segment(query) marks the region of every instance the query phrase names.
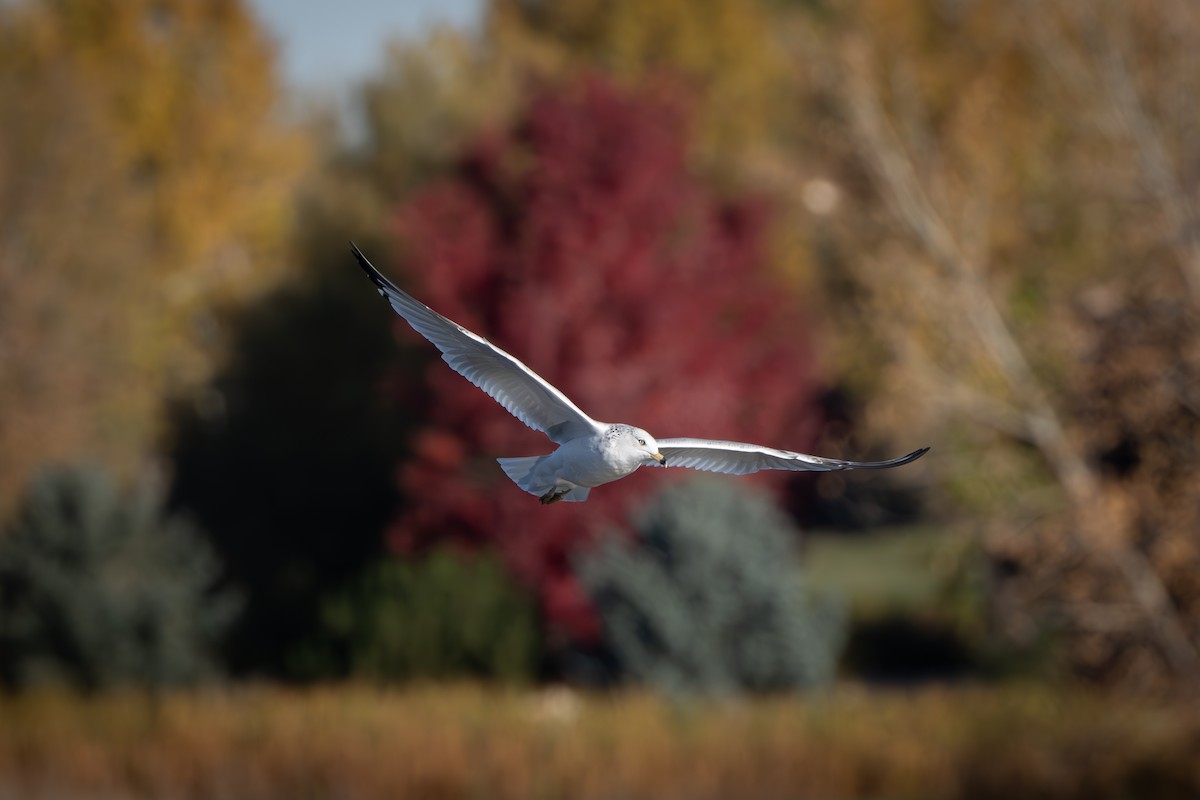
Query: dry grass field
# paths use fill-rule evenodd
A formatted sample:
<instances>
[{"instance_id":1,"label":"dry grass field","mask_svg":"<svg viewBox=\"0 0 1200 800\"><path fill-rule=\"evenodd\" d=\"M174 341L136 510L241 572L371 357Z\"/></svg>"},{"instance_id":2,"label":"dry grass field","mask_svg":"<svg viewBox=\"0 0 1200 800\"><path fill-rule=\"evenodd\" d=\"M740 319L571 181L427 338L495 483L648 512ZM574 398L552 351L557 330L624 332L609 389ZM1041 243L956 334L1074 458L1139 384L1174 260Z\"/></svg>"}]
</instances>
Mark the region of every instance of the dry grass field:
<instances>
[{"instance_id":1,"label":"dry grass field","mask_svg":"<svg viewBox=\"0 0 1200 800\"><path fill-rule=\"evenodd\" d=\"M1013 798L1147 798L1200 796L1200 706L1194 702L1140 701L1032 686L961 686L882 691L845 684L825 694L740 701L676 702L646 694L581 695L567 690L503 690L463 685L381 689L353 685L304 690L258 687L166 695L153 703L138 695L77 698L57 693L0 699L0 798L225 798L241 800L317 798L425 798L436 800L507 798Z\"/></svg>"}]
</instances>

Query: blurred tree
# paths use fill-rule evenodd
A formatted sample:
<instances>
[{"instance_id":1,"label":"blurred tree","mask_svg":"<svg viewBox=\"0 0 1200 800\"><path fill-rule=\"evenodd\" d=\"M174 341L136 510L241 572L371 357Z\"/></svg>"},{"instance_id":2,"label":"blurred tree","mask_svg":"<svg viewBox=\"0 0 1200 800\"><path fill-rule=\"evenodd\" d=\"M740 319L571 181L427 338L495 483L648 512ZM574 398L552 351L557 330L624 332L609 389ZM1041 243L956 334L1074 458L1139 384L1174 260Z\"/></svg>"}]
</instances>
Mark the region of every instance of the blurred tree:
<instances>
[{"instance_id":1,"label":"blurred tree","mask_svg":"<svg viewBox=\"0 0 1200 800\"><path fill-rule=\"evenodd\" d=\"M796 143L809 136L809 109L796 102L798 76L816 68L808 64L797 65L788 16L761 0L615 0L600 2L593 0L492 0L487 18L485 47L489 63L506 67L503 73L525 84L542 85L580 74L604 74L626 89L687 96L690 108L686 152L690 167L700 172L717 190L734 196L746 191L769 197L778 210L761 233L772 271L805 289L813 283L808 232L795 224L795 216L803 212L804 186L823 165L809 163Z\"/></svg>"},{"instance_id":2,"label":"blurred tree","mask_svg":"<svg viewBox=\"0 0 1200 800\"><path fill-rule=\"evenodd\" d=\"M525 70L519 55L500 53L473 38L448 30L439 30L424 41L391 44L381 72L368 80L361 91L368 141L348 159L366 185L391 205L423 185L451 170L463 148L482 130L505 126L518 111L525 91Z\"/></svg>"},{"instance_id":3,"label":"blurred tree","mask_svg":"<svg viewBox=\"0 0 1200 800\"><path fill-rule=\"evenodd\" d=\"M466 555L443 549L418 559L381 561L373 564L325 602L322 609L322 641L311 649L315 672L330 673L332 668L319 662L329 659L339 663L340 673L383 680L426 678L470 677L510 682L529 682L537 669L537 624L534 604L513 582L506 568L493 556L485 554Z\"/></svg>"},{"instance_id":4,"label":"blurred tree","mask_svg":"<svg viewBox=\"0 0 1200 800\"><path fill-rule=\"evenodd\" d=\"M99 469L74 467L47 469L33 481L0 540L0 681L11 687L58 682L91 689L133 684L151 688L194 681L214 674L213 649L236 608L229 595L212 593L218 565L212 553L188 523L164 513L162 493L147 483L128 493L119 493L107 474Z\"/></svg>"},{"instance_id":5,"label":"blurred tree","mask_svg":"<svg viewBox=\"0 0 1200 800\"><path fill-rule=\"evenodd\" d=\"M1084 349L1074 371L1068 406L1078 418L1085 450L1098 468L1098 514L1115 541L1104 544L1142 551L1185 630L1200 631L1200 389L1200 313L1175 279L1131 293L1118 303L1092 296L1088 306ZM1056 557L1064 532L1051 527L1024 545L1009 538L1003 551L1018 573L1003 587L1002 601L1011 605L1038 591L1069 608L1084 624L1079 625L1079 645L1072 654L1074 667L1092 677L1107 679L1115 675L1132 683L1149 684L1160 681L1169 664L1155 642L1162 619L1151 620L1150 627L1127 593L1127 577L1115 572L1112 562L1092 548L1071 547L1074 558ZM1053 576L1053 587L1044 585Z\"/></svg>"},{"instance_id":6,"label":"blurred tree","mask_svg":"<svg viewBox=\"0 0 1200 800\"><path fill-rule=\"evenodd\" d=\"M792 197L793 166L781 156L780 139L796 134L801 116L790 101L792 87L783 45L773 28L778 19L764 3L733 0L618 2L515 0L491 1L482 37L470 37L442 29L423 42L397 43L390 47L384 69L364 87L368 142L359 154L374 186L383 196L393 198L445 171L462 147L482 129L506 126L521 111L527 93L584 74L604 74L628 90L656 84L659 92L688 95L691 108L687 149L689 159L726 187L766 186L776 195ZM773 257L792 274L797 272L793 248L776 247Z\"/></svg>"},{"instance_id":7,"label":"blurred tree","mask_svg":"<svg viewBox=\"0 0 1200 800\"><path fill-rule=\"evenodd\" d=\"M820 22L828 34L821 57L840 68L812 93L829 100L828 164L858 213L826 224L826 278L842 292L846 330L862 332L895 361L873 378L884 392L871 408L875 422L888 428L925 426L948 442L942 476L952 504L973 514L995 567L994 614L1003 627L1031 641L1045 625L1063 635L1069 662L1085 675L1137 682L1195 675L1200 643L1190 620L1191 584L1176 577L1186 547L1153 507L1187 497L1157 469L1154 490L1125 493L1106 478L1096 419L1108 430L1138 431L1135 438L1150 450L1168 414L1137 419L1115 386L1140 374L1133 363L1172 363L1189 347L1146 324L1146 308L1195 284L1194 154L1185 145L1198 120L1194 105L1179 100L1197 90L1193 43L1200 15L1187 3L1029 3L1023 16L1002 2L953 3L863 0ZM1158 343L1158 353L1127 357L1099 318L1128 324L1131 340ZM1099 315L1081 323L1080 309L1097 303L1108 308ZM1178 450L1171 453L1181 475L1190 469ZM1187 393L1176 391L1175 408L1187 408ZM847 272L857 278L854 290L843 291ZM1140 497L1128 515L1116 509ZM1095 396L1084 387L1108 387Z\"/></svg>"},{"instance_id":8,"label":"blurred tree","mask_svg":"<svg viewBox=\"0 0 1200 800\"><path fill-rule=\"evenodd\" d=\"M193 387L210 367L221 339L211 310L263 287L277 265L288 220L288 191L304 161L302 142L276 120L278 93L271 46L238 0L197 3L186 0L28 0L0 5L0 102L6 123L0 127L0 475L0 507L38 462L84 452L127 469L154 443L162 421L157 406L161 393Z\"/></svg>"},{"instance_id":9,"label":"blurred tree","mask_svg":"<svg viewBox=\"0 0 1200 800\"><path fill-rule=\"evenodd\" d=\"M312 195L301 215L308 222L296 245L308 263L291 284L264 296L229 321L231 357L202 391L173 405L170 454L174 470L172 503L201 521L227 568L226 580L245 598L245 608L229 638L228 661L236 671L300 678L315 678L302 650L318 626L321 602L382 552L381 532L396 506L393 465L400 456L416 398L406 389L424 360L394 342L389 318L377 307L378 298L365 289L343 238L330 230L337 217L322 203L336 203L344 216L356 197L353 191L335 191L323 201ZM331 189L331 180L321 180L313 188Z\"/></svg>"},{"instance_id":10,"label":"blurred tree","mask_svg":"<svg viewBox=\"0 0 1200 800\"><path fill-rule=\"evenodd\" d=\"M1070 621L1070 665L1089 677L1141 686L1200 675L1200 549L1196 534L1199 454L1194 446L1200 310L1200 181L1193 141L1200 113L1190 100L1200 89L1200 59L1194 45L1200 35L1200 9L1186 2L1102 3L1098 10L1076 0L1060 0L1037 17L1028 46L1055 100L1075 109L1063 119L1072 146L1063 156L1062 178L1074 196L1088 199L1088 232L1097 263L1105 265L1069 300L1075 327L1068 380L1062 391L1078 445L1092 470L1092 495L1076 498L1074 517L1035 529L1031 542L998 536L995 549L1010 567L998 601L1007 610L1024 601L1032 610ZM1020 632L1020 613L1006 618Z\"/></svg>"},{"instance_id":11,"label":"blurred tree","mask_svg":"<svg viewBox=\"0 0 1200 800\"><path fill-rule=\"evenodd\" d=\"M580 559L579 574L601 617L605 636L629 678L671 691L718 692L788 690L826 682L833 677L844 636L842 615L836 603L808 596L800 576L795 530L767 498L744 492L727 481L700 478L663 490L635 516L636 542L611 538Z\"/></svg>"},{"instance_id":12,"label":"blurred tree","mask_svg":"<svg viewBox=\"0 0 1200 800\"><path fill-rule=\"evenodd\" d=\"M624 93L602 80L589 78L540 95L512 129L482 139L465 153L456 176L426 188L399 209L395 220L403 267L419 296L441 312L512 351L600 419L628 420L662 435L706 435L805 447L817 423L809 412L813 366L798 303L765 275L761 239L767 206L751 198L719 202L685 170L683 109L664 97ZM536 588L552 629L582 637L595 635L595 620L571 572L568 555L603 520L614 520L662 474L637 475L597 491L585 506L543 507L507 483L493 458L549 451L543 436L526 430L483 394L437 361L427 372L431 407L425 426L412 442L417 456L400 470L400 486L416 502L393 525L389 541L401 553L449 539L499 547L518 576ZM401 321L396 324L411 341L420 341Z\"/></svg>"},{"instance_id":13,"label":"blurred tree","mask_svg":"<svg viewBox=\"0 0 1200 800\"><path fill-rule=\"evenodd\" d=\"M1106 213L1119 223L1095 232L1104 236L1104 245L1132 257L1147 247L1160 248L1164 263L1175 267L1194 305L1200 305L1200 210L1194 201L1200 189L1193 139L1200 115L1191 100L1200 89L1200 56L1193 45L1200 33L1200 13L1186 0L1103 2L1098 15L1091 4L1073 0L1058 0L1036 16L1028 46L1056 95L1070 102L1079 112L1063 120L1079 146L1077 157L1087 163L1072 163L1068 177L1077 191L1097 191L1115 201ZM1129 241L1130 231L1144 232Z\"/></svg>"},{"instance_id":14,"label":"blurred tree","mask_svg":"<svg viewBox=\"0 0 1200 800\"><path fill-rule=\"evenodd\" d=\"M729 168L762 156L793 110L785 101L787 71L782 42L774 35L772 18L765 3L732 0L614 0L605 3L594 0L492 0L488 17L488 39L497 54L513 53L531 73L545 76L570 70L601 71L628 86L649 78L671 77L690 87L694 103L692 117L693 137L688 143L708 165L721 167L729 178L738 172Z\"/></svg>"}]
</instances>

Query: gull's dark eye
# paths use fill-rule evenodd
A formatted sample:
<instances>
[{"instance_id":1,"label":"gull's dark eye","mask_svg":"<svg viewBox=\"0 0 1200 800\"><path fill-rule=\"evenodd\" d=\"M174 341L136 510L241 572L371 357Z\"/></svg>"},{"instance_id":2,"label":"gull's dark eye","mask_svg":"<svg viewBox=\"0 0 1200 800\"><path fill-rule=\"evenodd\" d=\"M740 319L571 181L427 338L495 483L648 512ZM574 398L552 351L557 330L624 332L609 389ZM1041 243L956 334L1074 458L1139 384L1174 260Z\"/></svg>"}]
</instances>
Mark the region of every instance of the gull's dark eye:
<instances>
[{"instance_id":1,"label":"gull's dark eye","mask_svg":"<svg viewBox=\"0 0 1200 800\"><path fill-rule=\"evenodd\" d=\"M643 446L647 445L644 439L639 438L637 441L638 441L639 445Z\"/></svg>"}]
</instances>

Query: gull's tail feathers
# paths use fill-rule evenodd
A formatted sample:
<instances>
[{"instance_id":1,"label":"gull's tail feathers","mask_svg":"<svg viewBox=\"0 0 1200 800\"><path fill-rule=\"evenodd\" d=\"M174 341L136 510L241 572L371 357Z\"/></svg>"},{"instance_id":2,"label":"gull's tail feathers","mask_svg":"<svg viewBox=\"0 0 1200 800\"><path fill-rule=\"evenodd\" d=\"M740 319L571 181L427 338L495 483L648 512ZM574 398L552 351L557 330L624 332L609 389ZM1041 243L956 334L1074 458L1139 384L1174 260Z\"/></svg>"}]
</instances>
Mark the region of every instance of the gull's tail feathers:
<instances>
[{"instance_id":1,"label":"gull's tail feathers","mask_svg":"<svg viewBox=\"0 0 1200 800\"><path fill-rule=\"evenodd\" d=\"M544 456L532 456L527 457L497 458L498 462L507 476L522 489L532 494L542 494L532 486L531 475L537 464Z\"/></svg>"},{"instance_id":2,"label":"gull's tail feathers","mask_svg":"<svg viewBox=\"0 0 1200 800\"><path fill-rule=\"evenodd\" d=\"M497 460L506 475L523 490L540 498L551 494L556 495L555 501L574 502L582 502L586 500L590 491L590 487L579 486L552 477L548 482L545 477L538 479L534 474L537 466L546 456L532 456L528 457L498 458Z\"/></svg>"}]
</instances>

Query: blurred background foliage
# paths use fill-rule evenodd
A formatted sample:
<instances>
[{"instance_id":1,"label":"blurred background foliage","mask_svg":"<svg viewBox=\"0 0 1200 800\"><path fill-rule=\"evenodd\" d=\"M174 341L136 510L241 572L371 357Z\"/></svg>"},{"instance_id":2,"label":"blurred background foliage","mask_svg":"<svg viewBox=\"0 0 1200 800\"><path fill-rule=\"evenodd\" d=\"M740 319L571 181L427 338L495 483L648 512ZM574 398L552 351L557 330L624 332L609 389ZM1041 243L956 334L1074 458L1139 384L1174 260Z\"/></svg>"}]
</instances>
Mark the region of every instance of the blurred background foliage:
<instances>
[{"instance_id":1,"label":"blurred background foliage","mask_svg":"<svg viewBox=\"0 0 1200 800\"><path fill-rule=\"evenodd\" d=\"M131 686L163 687L194 682L218 673L214 647L236 611L236 598L214 589L220 565L209 546L190 523L167 513L161 488L145 482L128 492L119 492L110 475L98 467L47 468L34 479L0 540L0 681L10 689L65 682L91 690Z\"/></svg>"},{"instance_id":2,"label":"blurred background foliage","mask_svg":"<svg viewBox=\"0 0 1200 800\"><path fill-rule=\"evenodd\" d=\"M201 385L224 348L211 315L223 304L244 300L279 278L293 211L291 195L311 149L301 131L281 125L278 112L281 96L270 44L242 3L62 1L6 3L0 11L0 103L6 120L0 135L0 337L0 508L6 509L38 464L90 454L126 475L162 443L162 398Z\"/></svg>"},{"instance_id":3,"label":"blurred background foliage","mask_svg":"<svg viewBox=\"0 0 1200 800\"><path fill-rule=\"evenodd\" d=\"M595 602L579 582L580 563L634 598L637 570L671 548L726 541L749 560L754 531L776 530L780 556L745 567L765 583L793 580L802 562L814 587L840 589L849 613L842 675L887 677L896 652L944 652L941 663L894 662L905 676L1022 671L1131 689L1177 688L1200 675L1199 231L1196 151L1200 11L1184 0L1119 2L604 0L493 0L476 31L440 31L421 41L394 43L381 69L360 87L360 135L344 136L328 109L288 114L269 36L238 0L22 0L0 4L0 517L10 520L3 545L73 562L63 542L91 536L87 522L20 523L49 480L32 478L46 463L100 463L111 476L110 507L141 507L136 482L153 475L171 509L122 517L114 536L172 538L175 512L195 520L217 583L196 582L170 550L156 569L188 590L197 630L212 631L197 597L241 598L222 639L185 633L197 665L216 643L215 670L152 667L155 682L216 672L288 680L469 676L513 680L589 680L597 663L654 684L626 647L629 603ZM639 474L601 490L583 507L540 508L502 478L492 459L547 447L449 370L377 300L346 256L352 238L390 275L443 312L515 352L601 418L634 420L665 436L694 433L862 458L931 443L931 456L899 472L733 480L688 502L668 473ZM830 673L842 636L787 632L777 652L806 654L765 683L707 662L725 685L792 687ZM28 629L20 646L80 686L143 679L39 643L52 633ZM5 572L4 602L58 596L26 573ZM632 523L711 502L725 504L700 523ZM97 478L59 478L62 494L91 498ZM117 611L104 640L141 646ZM697 653L736 649L738 639L710 632ZM4 657L10 684L24 668L15 650Z\"/></svg>"},{"instance_id":4,"label":"blurred background foliage","mask_svg":"<svg viewBox=\"0 0 1200 800\"><path fill-rule=\"evenodd\" d=\"M603 622L605 639L611 643L619 670L627 676L673 694L698 693L780 692L827 683L834 675L844 634L842 610L833 598L814 594L802 578L796 550L796 531L770 500L706 477L665 489L641 509L635 522L636 543L611 537L582 557L577 569Z\"/></svg>"},{"instance_id":5,"label":"blurred background foliage","mask_svg":"<svg viewBox=\"0 0 1200 800\"><path fill-rule=\"evenodd\" d=\"M261 295L254 304L222 317L232 345L227 358L201 391L175 398L169 409L172 504L185 509L204 527L225 566L225 581L244 597L244 606L227 642L227 663L235 671L293 677L298 657L318 622L323 597L384 552L382 531L398 500L390 478L397 459L402 457L414 412L392 401L389 386L415 383L414 356L394 344L389 334L393 321L378 312L378 295L363 292L336 267L348 250L339 239L334 254L314 248L310 255L318 265L297 269L287 283Z\"/></svg>"},{"instance_id":6,"label":"blurred background foliage","mask_svg":"<svg viewBox=\"0 0 1200 800\"><path fill-rule=\"evenodd\" d=\"M244 0L11 0L0 5L0 674L17 727L0 726L0 796L10 774L87 776L111 793L204 794L174 781L224 757L222 741L271 741L258 786L357 786L366 797L400 784L421 795L482 796L463 776L493 774L511 796L670 794L657 775L790 796L811 783L822 796L1197 796L1195 717L1185 717L1200 668L1200 119L1200 10L1187 0L490 0L477 26L395 43L355 95L354 123L344 127L335 107L298 103L279 78L272 39ZM586 505L542 508L504 479L493 460L549 448L454 373L380 302L348 257L348 238L424 301L517 354L599 418L631 420L660 434L734 438L843 457L874 459L928 443L933 453L900 471L690 481L675 472L646 471L597 491ZM336 733L326 694L253 695L238 723L210 694L211 719L176 695L156 723L130 723L121 687L358 680L381 684L471 681L511 688L406 688L382 705L343 689L358 726ZM634 690L622 702L532 686L560 683L727 695L768 692L768 700L658 708ZM153 775L133 764L163 733L191 767ZM78 742L116 720L109 785ZM55 684L108 694L65 711L40 688ZM429 759L381 757L374 743L390 737L428 747ZM781 693L835 683L801 710ZM936 683L909 698L877 687ZM1079 694L1076 683L1142 697ZM795 734L815 756L796 762Z\"/></svg>"},{"instance_id":7,"label":"blurred background foliage","mask_svg":"<svg viewBox=\"0 0 1200 800\"><path fill-rule=\"evenodd\" d=\"M362 676L382 682L471 678L510 683L529 683L538 672L537 621L533 601L515 584L503 564L490 555L468 555L445 549L412 560L387 560L372 564L326 600L321 610L321 631L307 653L309 675Z\"/></svg>"}]
</instances>

